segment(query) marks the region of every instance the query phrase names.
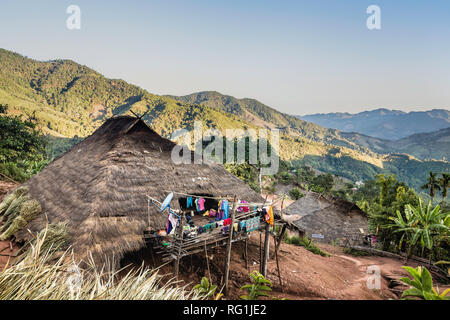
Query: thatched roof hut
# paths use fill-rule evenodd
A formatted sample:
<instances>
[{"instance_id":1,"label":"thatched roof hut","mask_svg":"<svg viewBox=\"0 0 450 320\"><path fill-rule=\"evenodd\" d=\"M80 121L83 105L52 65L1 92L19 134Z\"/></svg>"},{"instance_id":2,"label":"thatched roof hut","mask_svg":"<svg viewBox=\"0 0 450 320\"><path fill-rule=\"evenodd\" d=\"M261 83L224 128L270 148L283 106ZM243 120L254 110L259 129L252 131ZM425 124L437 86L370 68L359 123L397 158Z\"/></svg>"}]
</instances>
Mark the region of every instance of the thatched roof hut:
<instances>
[{"instance_id":1,"label":"thatched roof hut","mask_svg":"<svg viewBox=\"0 0 450 320\"><path fill-rule=\"evenodd\" d=\"M227 171L220 165L214 163L192 164L174 164L171 159L171 152L175 144L169 140L163 138L145 124L142 120L127 116L120 116L108 120L90 136L63 155L52 162L41 172L24 184L29 187L29 194L41 204L43 213L33 220L17 235L17 239L29 239L29 233L26 229L37 232L45 227L47 215L49 223L67 222L71 245L79 257L84 258L89 250L96 260L102 262L105 257L119 259L127 252L138 250L144 247L143 232L147 227L157 230L165 228L167 221L167 213L161 213L154 207L150 207L150 225L147 218L148 207L147 195L162 200L170 191L221 196L232 196L237 194L239 198L251 201L261 201L261 196L255 192L239 179ZM171 206L177 209L178 203L176 194ZM193 152L185 148L184 150L193 156Z\"/></svg>"},{"instance_id":2,"label":"thatched roof hut","mask_svg":"<svg viewBox=\"0 0 450 320\"><path fill-rule=\"evenodd\" d=\"M353 239L355 241L362 241L364 234L368 233L368 219L366 214L354 203L341 199L332 199L326 198L319 194L311 191L285 209L283 217L284 221L289 223L294 228L304 235L312 236L313 234L323 236L323 239L318 239L327 242L346 239Z\"/></svg>"}]
</instances>

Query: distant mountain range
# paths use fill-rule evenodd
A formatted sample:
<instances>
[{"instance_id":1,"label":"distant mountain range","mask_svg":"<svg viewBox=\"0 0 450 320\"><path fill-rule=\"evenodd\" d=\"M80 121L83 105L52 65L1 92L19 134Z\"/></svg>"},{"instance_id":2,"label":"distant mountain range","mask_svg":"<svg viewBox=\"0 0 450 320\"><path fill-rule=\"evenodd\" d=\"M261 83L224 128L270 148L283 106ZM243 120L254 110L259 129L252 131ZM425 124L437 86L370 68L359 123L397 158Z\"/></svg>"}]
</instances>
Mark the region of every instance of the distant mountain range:
<instances>
[{"instance_id":1,"label":"distant mountain range","mask_svg":"<svg viewBox=\"0 0 450 320\"><path fill-rule=\"evenodd\" d=\"M389 140L397 140L414 134L430 132L450 127L450 111L443 109L434 109L429 111L417 112L405 112L397 110L379 109L371 111L367 111L355 114L345 113L338 113L316 114L302 116L298 116L298 118L314 123L327 128L331 128L346 132L354 132L378 138Z\"/></svg>"},{"instance_id":2,"label":"distant mountain range","mask_svg":"<svg viewBox=\"0 0 450 320\"><path fill-rule=\"evenodd\" d=\"M450 163L439 159L450 157L450 149L449 132L437 133L439 144L439 150L431 149L426 137L414 136L396 145L384 140L354 133L344 133L335 129L329 129L278 111L254 99L239 99L212 91L196 93L181 97L156 95L122 80L106 78L94 70L70 60L37 61L0 48L0 103L9 105L8 112L12 114L34 114L41 124L42 131L50 136L56 150L62 151L70 144L91 133L102 124L105 119L114 115L129 114L131 109L138 114L148 113L143 119L156 131L164 137L169 137L176 130L181 128L192 129L195 121L202 121L207 128L215 128L224 133L225 129L276 128L281 132L279 154L281 159L315 167L319 170L336 174L354 181L371 178L380 173L395 173L399 179L416 188L423 184L429 171L442 172L450 170ZM422 161L429 158L440 160Z\"/></svg>"}]
</instances>

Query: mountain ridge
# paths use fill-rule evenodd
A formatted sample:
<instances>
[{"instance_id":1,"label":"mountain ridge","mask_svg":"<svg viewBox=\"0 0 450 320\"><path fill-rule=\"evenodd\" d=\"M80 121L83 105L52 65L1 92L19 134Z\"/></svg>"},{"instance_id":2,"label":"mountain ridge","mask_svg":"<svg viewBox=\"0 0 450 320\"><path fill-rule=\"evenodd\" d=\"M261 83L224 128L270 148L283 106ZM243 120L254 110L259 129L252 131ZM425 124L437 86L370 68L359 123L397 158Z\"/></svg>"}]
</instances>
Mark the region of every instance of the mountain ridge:
<instances>
[{"instance_id":1,"label":"mountain ridge","mask_svg":"<svg viewBox=\"0 0 450 320\"><path fill-rule=\"evenodd\" d=\"M380 138L390 140L398 140L417 133L424 133L431 132L450 127L450 111L443 109L434 109L423 111L415 111L407 112L399 110L392 110L384 108L361 112L359 113L322 113L300 116L296 117L329 128L333 128L345 132L356 132L376 138Z\"/></svg>"},{"instance_id":2,"label":"mountain ridge","mask_svg":"<svg viewBox=\"0 0 450 320\"><path fill-rule=\"evenodd\" d=\"M280 157L287 161L301 161L305 164L316 164L318 169L334 172L354 181L371 178L378 173L397 173L399 178L416 188L424 179L429 170L440 171L448 170L448 163L435 161L427 162L400 157L395 159L395 163L386 155L376 153L358 142L344 136L337 130L325 128L280 112L253 99L238 99L215 92L214 95L205 94L201 103L197 101L181 101L172 97L153 94L137 86L120 79L109 79L88 67L80 65L71 60L36 61L0 48L0 103L9 105L9 114L34 114L39 121L44 133L68 138L88 136L106 119L114 115L129 114L131 109L138 114L147 113L144 119L153 129L164 137L168 137L176 130L181 128L192 129L194 121L202 121L207 128L215 128L222 132L229 129L263 128L268 125L280 129ZM198 99L195 95L185 99Z\"/></svg>"}]
</instances>

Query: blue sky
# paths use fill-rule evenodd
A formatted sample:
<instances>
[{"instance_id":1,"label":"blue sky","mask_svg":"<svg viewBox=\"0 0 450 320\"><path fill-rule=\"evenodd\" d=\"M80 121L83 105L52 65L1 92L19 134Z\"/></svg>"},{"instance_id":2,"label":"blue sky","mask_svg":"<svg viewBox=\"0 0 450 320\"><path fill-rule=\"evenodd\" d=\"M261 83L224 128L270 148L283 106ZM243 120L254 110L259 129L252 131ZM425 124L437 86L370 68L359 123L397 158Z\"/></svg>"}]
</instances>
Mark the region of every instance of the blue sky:
<instances>
[{"instance_id":1,"label":"blue sky","mask_svg":"<svg viewBox=\"0 0 450 320\"><path fill-rule=\"evenodd\" d=\"M313 0L309 1L190 1L76 1L43 1L1 0L0 5L0 47L40 60L67 58L88 66L111 78L120 78L157 94L182 95L205 90L214 90L240 98L247 97L254 98L281 111L292 114L307 114L321 112L355 112L382 107L408 111L450 107L450 1ZM381 8L381 30L368 30L366 26L366 8L373 3ZM71 3L81 7L81 30L66 29L67 8Z\"/></svg>"}]
</instances>

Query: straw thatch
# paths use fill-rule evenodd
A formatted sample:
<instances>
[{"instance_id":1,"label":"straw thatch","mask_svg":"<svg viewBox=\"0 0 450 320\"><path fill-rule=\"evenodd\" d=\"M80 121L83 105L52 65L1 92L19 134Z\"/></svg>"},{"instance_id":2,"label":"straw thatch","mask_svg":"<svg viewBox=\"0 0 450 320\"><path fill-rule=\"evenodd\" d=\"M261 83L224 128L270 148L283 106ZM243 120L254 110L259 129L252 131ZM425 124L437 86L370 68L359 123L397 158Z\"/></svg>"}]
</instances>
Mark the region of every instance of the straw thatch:
<instances>
[{"instance_id":1,"label":"straw thatch","mask_svg":"<svg viewBox=\"0 0 450 320\"><path fill-rule=\"evenodd\" d=\"M356 241L362 241L364 233L368 233L368 219L366 215L358 206L351 202L341 199L328 199L317 193L313 192L309 192L304 196L292 204L284 210L283 220L302 233L310 236L313 234L320 234L324 236L323 241L328 242L345 239L353 239Z\"/></svg>"},{"instance_id":2,"label":"straw thatch","mask_svg":"<svg viewBox=\"0 0 450 320\"><path fill-rule=\"evenodd\" d=\"M162 200L171 191L193 194L210 194L218 196L232 196L236 194L239 198L251 201L261 201L261 197L243 182L227 171L221 165L209 163L175 165L171 159L171 152L175 144L169 140L163 138L147 126L143 121L133 117L122 116L109 119L90 136L50 164L40 173L25 183L29 190L29 195L41 204L43 213L29 223L16 237L20 240L27 240L31 237L27 229L35 233L43 229L47 223L56 223L63 222L67 224L70 243L79 257L85 258L88 251L91 251L95 259L101 262L105 261L106 257L118 260L127 252L138 250L144 247L143 232L147 227L156 230L166 227L167 213L161 213L154 207L150 205L150 223L148 224L147 213L148 203L146 195ZM178 208L177 194L175 196L171 207ZM193 157L193 152L187 149L183 149Z\"/></svg>"}]
</instances>

